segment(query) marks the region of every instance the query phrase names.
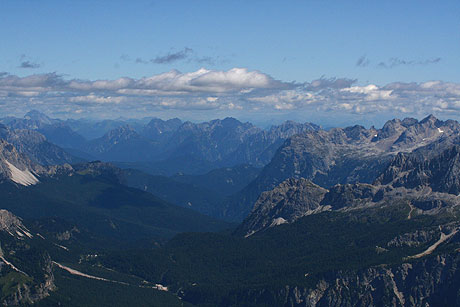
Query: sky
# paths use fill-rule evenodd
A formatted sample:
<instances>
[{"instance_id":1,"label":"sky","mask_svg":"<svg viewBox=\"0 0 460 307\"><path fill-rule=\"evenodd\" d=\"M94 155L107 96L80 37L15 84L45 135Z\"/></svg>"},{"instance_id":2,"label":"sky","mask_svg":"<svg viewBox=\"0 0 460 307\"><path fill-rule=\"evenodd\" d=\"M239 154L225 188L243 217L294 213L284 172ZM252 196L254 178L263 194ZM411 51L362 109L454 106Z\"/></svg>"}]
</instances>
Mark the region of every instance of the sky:
<instances>
[{"instance_id":1,"label":"sky","mask_svg":"<svg viewBox=\"0 0 460 307\"><path fill-rule=\"evenodd\" d=\"M94 118L141 117L179 118L198 121L231 116L256 123L274 123L289 119L304 122L309 121L328 126L351 124L380 125L387 119L409 117L421 118L431 113L442 119L460 119L460 1L257 1L70 1L0 0L0 116L21 116L30 109L36 109L55 117L66 118L90 117Z\"/></svg>"}]
</instances>

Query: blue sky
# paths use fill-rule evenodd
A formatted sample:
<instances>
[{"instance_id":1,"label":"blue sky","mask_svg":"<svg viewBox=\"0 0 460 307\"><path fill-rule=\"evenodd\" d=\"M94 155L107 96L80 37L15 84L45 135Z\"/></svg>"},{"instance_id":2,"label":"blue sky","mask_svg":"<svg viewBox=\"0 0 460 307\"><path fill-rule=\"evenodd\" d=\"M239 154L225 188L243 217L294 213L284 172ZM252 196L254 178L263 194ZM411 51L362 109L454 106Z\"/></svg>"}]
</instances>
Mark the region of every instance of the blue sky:
<instances>
[{"instance_id":1,"label":"blue sky","mask_svg":"<svg viewBox=\"0 0 460 307\"><path fill-rule=\"evenodd\" d=\"M325 121L338 116L335 121L373 123L384 117L399 115L420 117L428 113L434 113L441 117L457 118L457 87L460 81L460 1L170 1L40 1L2 0L0 4L0 72L4 72L0 77L0 115L18 113L32 107L64 117L98 115L112 118L119 113L135 117L146 115L165 117L177 116L200 120L229 115L256 121L291 118L297 120L319 119ZM146 85L141 80L177 70L180 74L164 81L174 83L180 76L196 86L165 91L165 84L161 85L161 92L133 93L133 89L159 90L158 83ZM93 86L67 86L73 79L93 84L97 80L112 82L112 88ZM344 83L311 88L315 80L350 80ZM113 88L113 82L123 76L132 80L129 86ZM267 78L264 82L242 87L240 80ZM190 73L196 72L204 67L197 82ZM230 73L236 68L245 70ZM440 81L433 85L427 81Z\"/></svg>"}]
</instances>

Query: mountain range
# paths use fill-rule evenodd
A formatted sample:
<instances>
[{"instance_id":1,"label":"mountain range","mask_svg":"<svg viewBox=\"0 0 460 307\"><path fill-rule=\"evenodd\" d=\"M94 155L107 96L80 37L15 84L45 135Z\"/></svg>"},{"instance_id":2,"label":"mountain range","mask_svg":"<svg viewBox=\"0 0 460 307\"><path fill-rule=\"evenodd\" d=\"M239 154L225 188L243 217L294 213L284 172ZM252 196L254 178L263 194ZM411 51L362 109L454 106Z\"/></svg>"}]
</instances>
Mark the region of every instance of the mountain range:
<instances>
[{"instance_id":1,"label":"mountain range","mask_svg":"<svg viewBox=\"0 0 460 307\"><path fill-rule=\"evenodd\" d=\"M74 128L97 127L95 122L52 119L38 112L31 112L22 119L7 117L0 128L0 263L1 302L7 305L36 304L40 306L68 305L261 306L452 306L460 303L460 219L460 123L450 120L442 121L431 115L421 120L408 118L388 121L382 128L355 126L325 130L315 125L290 122L264 130L231 118L197 124L174 119L169 120L147 119L129 122L122 120L100 122L100 129L90 141Z\"/></svg>"},{"instance_id":2,"label":"mountain range","mask_svg":"<svg viewBox=\"0 0 460 307\"><path fill-rule=\"evenodd\" d=\"M267 130L261 129L249 123L243 123L233 118L200 123L184 122L178 119L163 120L154 118L143 126L139 122L127 121L95 122L52 119L37 111L31 111L21 119L8 117L0 120L11 129L26 129L39 132L45 136L47 140L65 149L68 153L85 159L118 162L120 166L136 168L156 175L160 174L171 175L180 172L191 174L203 174L216 168L236 166L242 164L250 164L256 167L261 167L268 163L279 146L290 136L306 131L319 129L320 127L310 123L300 124L288 121L278 126L273 126ZM99 132L102 136L88 140L77 132L86 127Z\"/></svg>"},{"instance_id":3,"label":"mountain range","mask_svg":"<svg viewBox=\"0 0 460 307\"><path fill-rule=\"evenodd\" d=\"M242 220L250 211L261 192L270 190L288 178L306 178L319 185L327 188L336 184L355 183L372 183L398 153L408 153L418 150L435 154L450 144L458 144L458 135L460 131L459 123L451 120L445 121L438 120L433 116L429 116L420 121L408 118L401 120L396 119L389 121L380 129L372 127L368 129L361 126L356 126L344 128L335 128L327 131L323 130L311 131L295 135L287 140L277 151L271 161L263 168L258 177L229 201L224 214L227 219Z\"/></svg>"}]
</instances>

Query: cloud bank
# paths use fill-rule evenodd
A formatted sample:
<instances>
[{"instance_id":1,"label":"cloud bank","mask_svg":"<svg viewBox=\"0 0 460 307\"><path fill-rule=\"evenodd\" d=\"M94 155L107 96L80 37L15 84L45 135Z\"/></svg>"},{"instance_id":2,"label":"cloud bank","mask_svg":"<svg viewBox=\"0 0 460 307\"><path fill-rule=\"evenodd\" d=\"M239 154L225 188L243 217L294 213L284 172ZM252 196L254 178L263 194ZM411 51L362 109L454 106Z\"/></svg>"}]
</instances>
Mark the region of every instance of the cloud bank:
<instances>
[{"instance_id":1,"label":"cloud bank","mask_svg":"<svg viewBox=\"0 0 460 307\"><path fill-rule=\"evenodd\" d=\"M299 114L347 115L368 116L383 114L392 114L396 117L414 116L419 117L431 113L456 119L460 113L460 84L440 81L434 81L419 83L408 83L396 82L380 86L375 84L359 85L357 80L342 78L324 78L303 83L293 83L277 80L265 73L244 68L235 68L225 71L202 69L192 72L183 73L176 70L138 79L126 77L113 80L90 80L68 79L55 73L37 74L22 77L0 72L0 116L23 113L33 108L42 110L50 114L85 115L112 115L138 116L164 112L180 117L182 113L190 111L237 115L239 114L263 116L267 114L281 114L288 112Z\"/></svg>"}]
</instances>

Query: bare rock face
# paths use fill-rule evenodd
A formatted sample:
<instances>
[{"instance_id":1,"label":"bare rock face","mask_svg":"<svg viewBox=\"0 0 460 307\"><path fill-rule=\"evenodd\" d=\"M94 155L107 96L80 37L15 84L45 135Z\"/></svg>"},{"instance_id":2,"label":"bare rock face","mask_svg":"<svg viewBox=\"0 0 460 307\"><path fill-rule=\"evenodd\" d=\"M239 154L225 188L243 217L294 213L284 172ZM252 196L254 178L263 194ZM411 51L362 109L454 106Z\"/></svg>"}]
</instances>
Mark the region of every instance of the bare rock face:
<instances>
[{"instance_id":1,"label":"bare rock face","mask_svg":"<svg viewBox=\"0 0 460 307\"><path fill-rule=\"evenodd\" d=\"M320 202L328 191L316 185L310 181L302 178L298 179L291 178L283 182L271 191L263 192L257 201L251 214L242 224L239 231L244 233L246 237L256 232L275 226L286 223L290 223L303 216L318 212L324 209Z\"/></svg>"},{"instance_id":2,"label":"bare rock face","mask_svg":"<svg viewBox=\"0 0 460 307\"><path fill-rule=\"evenodd\" d=\"M6 232L17 239L32 238L33 236L29 230L24 226L21 220L10 212L4 209L0 209L0 231Z\"/></svg>"},{"instance_id":3,"label":"bare rock face","mask_svg":"<svg viewBox=\"0 0 460 307\"><path fill-rule=\"evenodd\" d=\"M366 203L380 201L381 197L378 193L379 189L380 188L369 184L363 184L357 183L355 184L345 184L343 185L339 184L331 188L329 192L325 196L321 203L323 205L328 205L332 210L336 210L344 208L351 208L359 206Z\"/></svg>"},{"instance_id":4,"label":"bare rock face","mask_svg":"<svg viewBox=\"0 0 460 307\"><path fill-rule=\"evenodd\" d=\"M328 188L338 184L373 183L399 153L402 160L407 153L421 151L425 157L433 153L437 154L447 146L459 143L460 124L455 121L442 121L437 119L432 115L420 121L409 118L402 120L395 119L387 122L382 129L368 128L357 126L342 128L335 128L328 131L323 130L309 131L290 137L278 150L269 164L265 166L258 177L254 181L229 203L228 208L225 214L227 218L240 219L249 213L260 193L272 189L288 178L306 178L319 185ZM441 185L448 185L451 192L455 190L457 177L453 176L444 179L437 189L441 191ZM452 166L453 171L458 166Z\"/></svg>"},{"instance_id":5,"label":"bare rock face","mask_svg":"<svg viewBox=\"0 0 460 307\"><path fill-rule=\"evenodd\" d=\"M274 295L279 297L283 302L282 306L446 306L459 304L455 289L460 286L459 281L460 272L458 268L460 263L460 255L442 255L414 263L404 263L398 266L370 268L356 272L339 272L334 276L318 281L314 288L304 288L293 286L287 286Z\"/></svg>"},{"instance_id":6,"label":"bare rock face","mask_svg":"<svg viewBox=\"0 0 460 307\"><path fill-rule=\"evenodd\" d=\"M377 178L376 182L382 184L390 184L394 187L399 187L403 186L407 188L414 188L422 186L428 186L434 191L458 195L460 192L460 146L456 145L447 148L439 154L433 157L426 157L417 153L411 154L401 153L397 155L384 173Z\"/></svg>"},{"instance_id":7,"label":"bare rock face","mask_svg":"<svg viewBox=\"0 0 460 307\"><path fill-rule=\"evenodd\" d=\"M390 164L372 184L360 183L337 184L326 190L306 179L301 178L297 179L293 178L284 181L273 189L262 193L256 202L254 208L237 232L240 235L250 235L273 226L285 223L291 223L304 216L321 212L325 210L335 210L346 211L353 210L358 208L384 206L398 202L411 208L408 219L414 214L429 214L433 215L451 211L460 204L460 146L454 145L444 149L443 151L431 152L429 156L424 155L425 149L411 153L398 153Z\"/></svg>"},{"instance_id":8,"label":"bare rock face","mask_svg":"<svg viewBox=\"0 0 460 307\"><path fill-rule=\"evenodd\" d=\"M0 212L0 235L1 239L0 258L0 276L4 283L9 285L9 290L0 293L0 301L6 306L32 304L48 296L56 287L54 283L54 277L52 268L53 264L47 251L40 247L44 238L32 235L31 231L24 225L21 219L10 212L2 209ZM34 257L29 257L32 253Z\"/></svg>"},{"instance_id":9,"label":"bare rock face","mask_svg":"<svg viewBox=\"0 0 460 307\"><path fill-rule=\"evenodd\" d=\"M41 174L46 173L46 169L40 165L33 162L25 156L19 153L13 145L1 139L0 140L0 180L10 180L19 184L24 185L29 185L38 183L39 179L37 178Z\"/></svg>"}]
</instances>

